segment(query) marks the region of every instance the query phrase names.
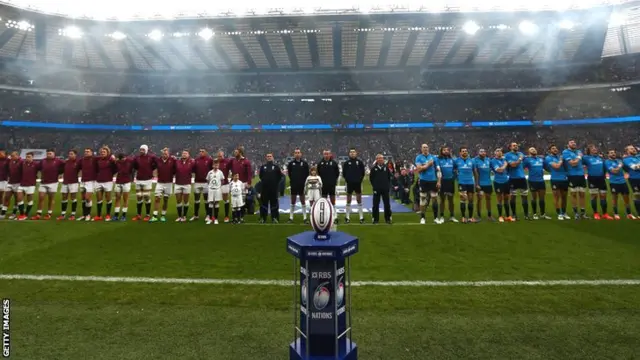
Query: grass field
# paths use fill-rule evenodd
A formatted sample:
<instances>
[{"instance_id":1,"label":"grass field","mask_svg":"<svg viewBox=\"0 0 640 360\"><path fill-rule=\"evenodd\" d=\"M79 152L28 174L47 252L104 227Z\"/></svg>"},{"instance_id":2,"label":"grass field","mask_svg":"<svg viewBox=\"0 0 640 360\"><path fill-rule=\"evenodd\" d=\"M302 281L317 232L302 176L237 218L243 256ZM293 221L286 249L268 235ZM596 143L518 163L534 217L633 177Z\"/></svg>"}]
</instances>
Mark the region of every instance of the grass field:
<instances>
[{"instance_id":1,"label":"grass field","mask_svg":"<svg viewBox=\"0 0 640 360\"><path fill-rule=\"evenodd\" d=\"M473 224L416 225L417 214L396 214L393 225L339 225L339 230L361 237L360 252L352 258L354 280L386 282L354 287L354 339L360 347L361 359L635 359L640 353L640 221L543 221L502 224L487 223ZM305 225L258 225L250 216L246 225L174 224L174 205L170 206L171 223L87 223L44 221L0 222L0 296L12 299L11 335L13 359L287 359L287 344L293 339L291 291L277 283L262 285L241 280L291 280L291 258L285 251L285 237L307 229ZM178 278L172 282L131 282L115 278L110 281L9 279L11 274L127 277ZM568 282L549 286L551 280L637 280L628 282L593 281L587 285ZM190 284L186 279L238 280L232 283ZM496 281L493 285L455 282ZM509 283L509 281L540 280L536 283ZM441 283L421 283L417 281L437 281Z\"/></svg>"}]
</instances>

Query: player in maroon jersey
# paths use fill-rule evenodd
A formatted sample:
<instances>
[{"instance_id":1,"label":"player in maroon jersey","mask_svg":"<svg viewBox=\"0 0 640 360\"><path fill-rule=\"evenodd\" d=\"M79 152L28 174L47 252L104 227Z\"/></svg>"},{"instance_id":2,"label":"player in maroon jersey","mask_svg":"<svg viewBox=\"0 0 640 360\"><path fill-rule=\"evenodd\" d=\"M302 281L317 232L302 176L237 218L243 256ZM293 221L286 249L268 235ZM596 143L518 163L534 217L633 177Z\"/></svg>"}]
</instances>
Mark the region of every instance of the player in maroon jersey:
<instances>
[{"instance_id":1,"label":"player in maroon jersey","mask_svg":"<svg viewBox=\"0 0 640 360\"><path fill-rule=\"evenodd\" d=\"M144 221L150 220L151 210L151 191L153 187L153 174L157 157L150 153L147 145L140 145L139 154L134 159L134 168L136 172L136 178L135 182L137 203L137 215L131 220L137 221L142 219L142 204L145 203L146 216L144 217Z\"/></svg>"},{"instance_id":2,"label":"player in maroon jersey","mask_svg":"<svg viewBox=\"0 0 640 360\"><path fill-rule=\"evenodd\" d=\"M129 195L131 188L131 183L133 179L133 165L134 161L132 157L127 157L123 154L118 154L116 163L117 169L115 192L115 215L113 219L115 221L126 221L126 216L128 209Z\"/></svg>"},{"instance_id":3,"label":"player in maroon jersey","mask_svg":"<svg viewBox=\"0 0 640 360\"><path fill-rule=\"evenodd\" d=\"M208 204L208 184L206 180L206 176L212 168L213 164L213 160L207 153L206 149L203 148L199 150L199 156L194 161L194 167L193 171L195 174L193 190L194 192L194 215L189 221L197 221L199 217L200 199L203 195L205 204Z\"/></svg>"},{"instance_id":4,"label":"player in maroon jersey","mask_svg":"<svg viewBox=\"0 0 640 360\"><path fill-rule=\"evenodd\" d=\"M33 152L28 152L22 166L22 174L18 196L18 204L22 203L22 207L19 206L20 215L18 216L18 220L26 220L33 206L33 195L35 191L37 180L37 175L40 170L40 166L39 162L35 161ZM27 206L25 212L24 201L26 196ZM36 214L32 219L35 220L39 219Z\"/></svg>"},{"instance_id":5,"label":"player in maroon jersey","mask_svg":"<svg viewBox=\"0 0 640 360\"><path fill-rule=\"evenodd\" d=\"M191 175L194 170L195 164L194 160L190 158L190 154L188 150L182 150L181 159L176 164L176 188L175 190L178 214L177 222L185 222L187 218L191 188Z\"/></svg>"},{"instance_id":6,"label":"player in maroon jersey","mask_svg":"<svg viewBox=\"0 0 640 360\"><path fill-rule=\"evenodd\" d=\"M6 155L6 151L0 148L0 210L4 204L4 195L7 187L9 168L9 159ZM0 214L0 219L4 218L4 215Z\"/></svg>"},{"instance_id":7,"label":"player in maroon jersey","mask_svg":"<svg viewBox=\"0 0 640 360\"><path fill-rule=\"evenodd\" d=\"M96 160L97 170L95 189L97 204L97 214L93 219L93 221L102 221L102 209L103 201L106 201L106 212L104 220L107 221L111 221L111 211L112 203L111 196L113 189L113 178L117 171L115 158L111 153L109 146L102 146L99 151L99 156Z\"/></svg>"},{"instance_id":8,"label":"player in maroon jersey","mask_svg":"<svg viewBox=\"0 0 640 360\"><path fill-rule=\"evenodd\" d=\"M225 158L225 153L222 151L218 151L217 157L219 168L222 171L224 178L221 190L222 190L222 196L224 203L225 216L224 220L225 224L229 222L229 171L230 170L229 165L229 159Z\"/></svg>"},{"instance_id":9,"label":"player in maroon jersey","mask_svg":"<svg viewBox=\"0 0 640 360\"><path fill-rule=\"evenodd\" d=\"M83 216L77 219L79 221L91 221L92 200L97 174L97 160L91 148L85 148L83 157L80 161L82 185L84 193L83 202Z\"/></svg>"},{"instance_id":10,"label":"player in maroon jersey","mask_svg":"<svg viewBox=\"0 0 640 360\"><path fill-rule=\"evenodd\" d=\"M244 157L244 146L239 146L234 152L234 158L230 159L229 164L230 173L239 175L239 180L245 184L245 189L249 189L252 185L252 181L253 173L251 163L249 160ZM240 214L243 216L245 214Z\"/></svg>"},{"instance_id":11,"label":"player in maroon jersey","mask_svg":"<svg viewBox=\"0 0 640 360\"><path fill-rule=\"evenodd\" d=\"M4 197L4 201L0 215L4 217L10 204L11 198L14 198L14 205L12 214L8 219L14 219L16 218L19 206L18 197L20 184L22 176L22 166L23 162L17 151L13 151L11 154L8 167L9 173L9 177L7 186Z\"/></svg>"},{"instance_id":12,"label":"player in maroon jersey","mask_svg":"<svg viewBox=\"0 0 640 360\"><path fill-rule=\"evenodd\" d=\"M172 193L174 174L175 176L175 165L176 161L174 157L170 155L170 152L168 148L164 148L162 151L161 157L155 159L155 167L157 170L157 181L155 191L155 203L153 215L149 220L149 222L166 221L166 213L170 197ZM160 206L161 199L163 199L162 216L158 219L158 210Z\"/></svg>"},{"instance_id":13,"label":"player in maroon jersey","mask_svg":"<svg viewBox=\"0 0 640 360\"><path fill-rule=\"evenodd\" d=\"M81 169L81 162L77 157L77 150L70 150L68 153L68 157L63 166L63 181L61 189L61 214L56 220L64 220L66 217L67 208L69 199L71 199L71 214L69 218L72 221L76 219L77 201L77 195L79 188L79 176Z\"/></svg>"},{"instance_id":14,"label":"player in maroon jersey","mask_svg":"<svg viewBox=\"0 0 640 360\"><path fill-rule=\"evenodd\" d=\"M40 162L41 172L41 179L39 191L37 211L35 219L40 219L42 216L45 198L46 196L48 205L46 214L43 219L47 220L51 219L53 211L54 202L57 192L59 184L59 176L62 172L63 168L63 161L56 157L54 149L48 149L46 152L46 158Z\"/></svg>"}]
</instances>

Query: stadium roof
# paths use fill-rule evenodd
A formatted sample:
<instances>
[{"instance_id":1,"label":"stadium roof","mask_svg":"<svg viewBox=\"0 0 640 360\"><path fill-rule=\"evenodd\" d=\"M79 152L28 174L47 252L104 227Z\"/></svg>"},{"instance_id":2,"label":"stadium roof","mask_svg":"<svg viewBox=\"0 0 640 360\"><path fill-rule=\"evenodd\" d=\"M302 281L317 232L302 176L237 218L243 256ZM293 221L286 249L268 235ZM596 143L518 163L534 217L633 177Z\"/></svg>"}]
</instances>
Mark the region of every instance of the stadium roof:
<instances>
[{"instance_id":1,"label":"stadium roof","mask_svg":"<svg viewBox=\"0 0 640 360\"><path fill-rule=\"evenodd\" d=\"M501 65L536 65L545 63L598 61L601 56L613 56L640 51L640 17L636 8L628 8L623 19L609 7L581 11L518 13L371 14L367 15L293 16L134 22L99 22L87 20L74 20L20 11L4 6L0 11L0 57L58 66L111 70L174 71L187 70L216 71L311 70L345 68L368 69L382 69Z\"/></svg>"}]
</instances>

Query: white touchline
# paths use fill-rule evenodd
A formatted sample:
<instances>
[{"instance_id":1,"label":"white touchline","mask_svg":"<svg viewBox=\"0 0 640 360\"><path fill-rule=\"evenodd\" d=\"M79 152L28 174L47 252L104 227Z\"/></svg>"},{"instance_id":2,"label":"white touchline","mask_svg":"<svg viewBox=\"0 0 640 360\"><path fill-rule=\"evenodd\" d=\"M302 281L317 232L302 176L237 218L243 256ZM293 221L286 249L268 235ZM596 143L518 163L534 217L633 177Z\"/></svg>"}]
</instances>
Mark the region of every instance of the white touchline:
<instances>
[{"instance_id":1,"label":"white touchline","mask_svg":"<svg viewBox=\"0 0 640 360\"><path fill-rule=\"evenodd\" d=\"M289 280L234 279L188 278L122 277L65 275L40 275L18 274L0 274L0 280L62 281L99 282L128 283L184 284L239 285L284 286L290 286L294 283ZM353 281L352 286L363 286L416 287L494 287L517 286L622 286L640 286L640 279L596 279L592 280L533 280L529 281L523 280L473 281Z\"/></svg>"}]
</instances>

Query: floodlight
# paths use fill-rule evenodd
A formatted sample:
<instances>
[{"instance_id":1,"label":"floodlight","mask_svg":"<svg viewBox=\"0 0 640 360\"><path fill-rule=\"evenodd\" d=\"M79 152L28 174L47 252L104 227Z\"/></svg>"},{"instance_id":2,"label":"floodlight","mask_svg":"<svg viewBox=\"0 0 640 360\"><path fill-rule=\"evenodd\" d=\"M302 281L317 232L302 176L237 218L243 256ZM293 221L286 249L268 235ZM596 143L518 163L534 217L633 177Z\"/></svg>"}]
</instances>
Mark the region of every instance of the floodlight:
<instances>
[{"instance_id":1,"label":"floodlight","mask_svg":"<svg viewBox=\"0 0 640 360\"><path fill-rule=\"evenodd\" d=\"M522 21L519 25L519 30L524 34L530 35L535 33L536 32L538 28L536 25L529 21Z\"/></svg>"},{"instance_id":2,"label":"floodlight","mask_svg":"<svg viewBox=\"0 0 640 360\"><path fill-rule=\"evenodd\" d=\"M127 37L126 34L123 33L119 31L116 31L109 35L109 36L115 40L122 40L126 38Z\"/></svg>"},{"instance_id":3,"label":"floodlight","mask_svg":"<svg viewBox=\"0 0 640 360\"><path fill-rule=\"evenodd\" d=\"M198 36L202 37L204 40L208 40L214 36L214 33L212 29L208 28L203 28L198 34Z\"/></svg>"},{"instance_id":4,"label":"floodlight","mask_svg":"<svg viewBox=\"0 0 640 360\"><path fill-rule=\"evenodd\" d=\"M474 35L479 29L480 28L476 23L472 21L469 21L464 24L462 30L463 28L464 32L470 35Z\"/></svg>"},{"instance_id":5,"label":"floodlight","mask_svg":"<svg viewBox=\"0 0 640 360\"><path fill-rule=\"evenodd\" d=\"M23 20L18 22L13 22L12 27L18 28L20 30L28 31L32 29L33 29L33 25L32 25L26 21Z\"/></svg>"},{"instance_id":6,"label":"floodlight","mask_svg":"<svg viewBox=\"0 0 640 360\"><path fill-rule=\"evenodd\" d=\"M496 29L501 30L505 30L509 27L508 26L504 24L500 24L496 26Z\"/></svg>"},{"instance_id":7,"label":"floodlight","mask_svg":"<svg viewBox=\"0 0 640 360\"><path fill-rule=\"evenodd\" d=\"M147 36L151 39L155 41L158 41L162 39L163 35L163 33L159 30L152 30Z\"/></svg>"},{"instance_id":8,"label":"floodlight","mask_svg":"<svg viewBox=\"0 0 640 360\"><path fill-rule=\"evenodd\" d=\"M561 29L570 30L574 27L574 23L568 20L564 20L560 22L559 26Z\"/></svg>"},{"instance_id":9,"label":"floodlight","mask_svg":"<svg viewBox=\"0 0 640 360\"><path fill-rule=\"evenodd\" d=\"M72 39L78 39L82 37L83 35L82 31L77 27L75 26L69 26L64 29L61 32L62 35L68 37Z\"/></svg>"}]
</instances>

